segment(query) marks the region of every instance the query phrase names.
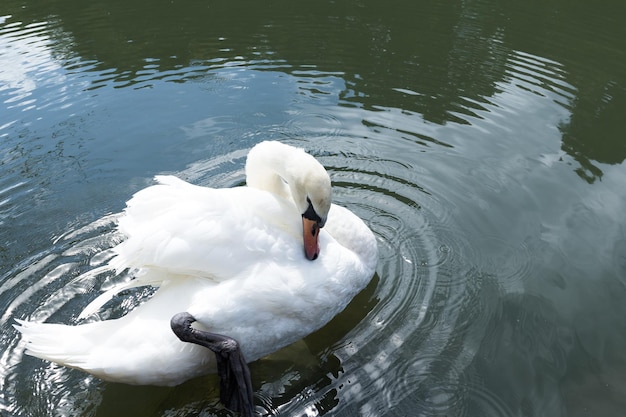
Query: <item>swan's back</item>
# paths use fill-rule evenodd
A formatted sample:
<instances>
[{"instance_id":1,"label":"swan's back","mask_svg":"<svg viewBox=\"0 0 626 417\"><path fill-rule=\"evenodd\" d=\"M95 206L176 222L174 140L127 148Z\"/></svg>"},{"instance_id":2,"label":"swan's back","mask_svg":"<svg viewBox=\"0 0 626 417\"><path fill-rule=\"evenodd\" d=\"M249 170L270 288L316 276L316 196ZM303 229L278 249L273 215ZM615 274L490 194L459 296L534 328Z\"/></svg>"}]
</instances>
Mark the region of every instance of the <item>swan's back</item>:
<instances>
[{"instance_id":1,"label":"swan's back","mask_svg":"<svg viewBox=\"0 0 626 417\"><path fill-rule=\"evenodd\" d=\"M158 176L159 184L140 191L128 203L124 215L119 222L119 228L128 238L114 249L117 255L110 264L119 271L128 268L156 268L177 275L192 275L219 281L237 276L251 264L265 261L271 256L279 256L296 260L300 254L293 242L298 239L298 219L293 220L293 204L262 190L246 187L215 189L193 185L171 176Z\"/></svg>"}]
</instances>

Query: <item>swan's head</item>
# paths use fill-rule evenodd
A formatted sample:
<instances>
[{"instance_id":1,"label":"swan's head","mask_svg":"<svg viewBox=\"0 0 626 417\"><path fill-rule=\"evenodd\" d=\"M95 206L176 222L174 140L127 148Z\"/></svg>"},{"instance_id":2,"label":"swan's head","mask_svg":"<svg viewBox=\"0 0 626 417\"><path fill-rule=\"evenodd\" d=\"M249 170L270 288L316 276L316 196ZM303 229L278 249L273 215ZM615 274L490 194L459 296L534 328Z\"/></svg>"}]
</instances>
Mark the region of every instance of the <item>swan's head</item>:
<instances>
[{"instance_id":1,"label":"swan's head","mask_svg":"<svg viewBox=\"0 0 626 417\"><path fill-rule=\"evenodd\" d=\"M305 255L310 260L316 259L319 255L319 246L318 239L320 230L326 222L331 204L331 183L330 178L324 167L311 155L300 149L275 141L266 141L258 144L249 152L246 164L246 178L248 186L262 189L287 198L292 198L302 218Z\"/></svg>"},{"instance_id":2,"label":"swan's head","mask_svg":"<svg viewBox=\"0 0 626 417\"><path fill-rule=\"evenodd\" d=\"M291 187L292 191L292 197L302 216L303 234L305 256L310 260L314 260L318 257L320 252L319 243L319 234L320 230L326 223L331 204L332 189L330 179L322 165L315 161L317 164L316 169L308 169L302 173Z\"/></svg>"}]
</instances>

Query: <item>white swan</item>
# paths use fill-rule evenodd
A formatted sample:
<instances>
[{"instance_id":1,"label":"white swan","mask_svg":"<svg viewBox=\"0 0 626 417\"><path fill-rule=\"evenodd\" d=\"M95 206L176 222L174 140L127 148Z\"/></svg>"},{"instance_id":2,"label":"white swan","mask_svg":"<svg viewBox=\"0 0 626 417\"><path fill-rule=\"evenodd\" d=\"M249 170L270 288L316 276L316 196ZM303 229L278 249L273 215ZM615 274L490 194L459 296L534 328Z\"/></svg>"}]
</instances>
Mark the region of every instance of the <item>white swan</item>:
<instances>
[{"instance_id":1,"label":"white swan","mask_svg":"<svg viewBox=\"0 0 626 417\"><path fill-rule=\"evenodd\" d=\"M19 321L17 327L27 342L27 354L85 371L106 380L133 384L176 385L188 379L216 371L216 356L201 346L180 341L184 332L225 335L239 342L244 357L251 362L304 337L329 322L372 278L377 261L377 247L373 233L358 217L345 208L331 204L331 188L329 176L321 164L302 150L276 142L262 142L249 152L246 164L247 187L216 189L195 186L171 176L156 177L158 184L139 191L128 203L118 227L128 238L114 248L116 255L109 264L118 271L130 269L136 277L127 284L110 290L87 307L88 312L95 310L124 288L148 285L160 287L150 299L121 318L73 326ZM182 311L187 315L179 318L178 338L169 326L171 318Z\"/></svg>"}]
</instances>

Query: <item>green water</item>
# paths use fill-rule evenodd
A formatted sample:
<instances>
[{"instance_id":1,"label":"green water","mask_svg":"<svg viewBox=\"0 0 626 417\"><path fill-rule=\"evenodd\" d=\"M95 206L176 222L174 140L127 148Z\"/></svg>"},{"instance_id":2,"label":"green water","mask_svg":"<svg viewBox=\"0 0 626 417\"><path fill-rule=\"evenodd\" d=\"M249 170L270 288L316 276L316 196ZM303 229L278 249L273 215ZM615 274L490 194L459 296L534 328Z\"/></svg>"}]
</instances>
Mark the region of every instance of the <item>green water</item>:
<instances>
[{"instance_id":1,"label":"green water","mask_svg":"<svg viewBox=\"0 0 626 417\"><path fill-rule=\"evenodd\" d=\"M378 236L380 256L376 278L335 321L302 342L251 365L258 415L423 416L622 416L626 403L626 142L623 125L626 108L626 3L615 1L504 2L500 1L263 1L2 1L0 10L0 413L9 416L153 416L230 415L218 405L216 378L200 378L174 388L136 387L106 382L29 357L12 326L15 318L77 324L79 313L113 277L87 274L117 240L113 219L134 192L152 183L153 175L169 173L209 187L242 185L245 154L255 143L272 138L306 148L326 166L333 180L335 200L361 216ZM146 290L107 308L105 315L127 312Z\"/></svg>"}]
</instances>

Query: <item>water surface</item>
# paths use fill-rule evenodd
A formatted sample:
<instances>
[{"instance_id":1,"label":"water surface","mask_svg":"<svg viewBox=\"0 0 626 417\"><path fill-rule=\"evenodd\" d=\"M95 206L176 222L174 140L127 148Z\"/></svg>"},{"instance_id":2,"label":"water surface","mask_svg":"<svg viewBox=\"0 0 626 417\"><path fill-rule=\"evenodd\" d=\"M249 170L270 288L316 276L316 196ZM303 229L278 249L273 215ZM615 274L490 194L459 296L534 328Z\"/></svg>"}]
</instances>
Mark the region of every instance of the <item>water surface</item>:
<instances>
[{"instance_id":1,"label":"water surface","mask_svg":"<svg viewBox=\"0 0 626 417\"><path fill-rule=\"evenodd\" d=\"M333 322L303 341L251 365L257 410L260 415L415 416L619 416L626 405L626 288L626 143L621 125L626 107L626 7L617 1L584 2L406 1L269 2L6 0L0 6L0 182L0 407L2 415L151 416L228 415L218 404L216 378L200 378L174 388L136 387L110 383L27 356L13 324L15 318L77 324L80 310L117 279L98 269L109 258L106 250L119 241L114 219L134 192L152 183L153 175L168 173L208 187L228 187L243 184L246 151L261 140L278 140L305 148L326 166L333 180L335 200L360 215L378 236L380 264L372 283ZM147 288L105 308L102 318L122 314L151 292Z\"/></svg>"}]
</instances>

